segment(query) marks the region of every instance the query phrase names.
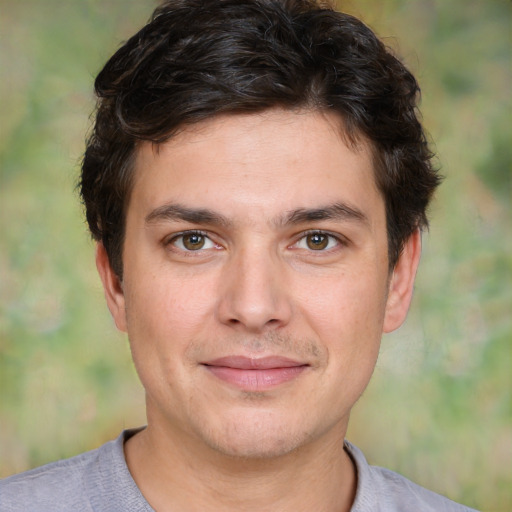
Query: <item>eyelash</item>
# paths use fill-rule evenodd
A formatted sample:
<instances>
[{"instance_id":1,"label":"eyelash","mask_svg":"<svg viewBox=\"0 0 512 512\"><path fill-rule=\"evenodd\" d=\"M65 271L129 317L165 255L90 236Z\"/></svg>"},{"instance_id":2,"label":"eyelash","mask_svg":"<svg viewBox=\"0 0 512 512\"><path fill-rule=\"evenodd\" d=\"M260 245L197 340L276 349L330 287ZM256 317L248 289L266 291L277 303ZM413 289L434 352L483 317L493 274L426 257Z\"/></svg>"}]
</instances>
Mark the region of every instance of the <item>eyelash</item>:
<instances>
[{"instance_id":1,"label":"eyelash","mask_svg":"<svg viewBox=\"0 0 512 512\"><path fill-rule=\"evenodd\" d=\"M327 247L332 240L334 240L338 246L329 248L321 248L313 249L310 246L308 252L315 253L324 253L333 251L340 247L347 245L347 241L338 235L335 235L329 232L318 230L311 230L302 233L290 247L300 249L296 246L302 241L306 241L307 237L316 235L328 237ZM212 244L217 245L206 232L199 230L188 230L173 235L164 242L165 246L172 246L183 253L190 255L202 252L203 248L202 246L195 250L176 246L176 241L185 237L196 235L211 242ZM213 247L209 247L206 249L210 249Z\"/></svg>"},{"instance_id":2,"label":"eyelash","mask_svg":"<svg viewBox=\"0 0 512 512\"><path fill-rule=\"evenodd\" d=\"M327 237L330 239L335 241L337 245L336 247L327 249L319 249L315 250L310 248L310 252L315 253L313 252L323 253L330 252L347 245L347 241L342 236L333 234L327 231L319 230L311 230L302 233L297 239L297 240L292 246L296 246L300 242L304 240L309 236L315 235L319 235Z\"/></svg>"},{"instance_id":3,"label":"eyelash","mask_svg":"<svg viewBox=\"0 0 512 512\"><path fill-rule=\"evenodd\" d=\"M217 245L206 232L199 230L189 230L174 234L171 237L164 241L164 246L174 246L178 250L186 254L191 255L196 252L198 253L201 252L202 247L194 251L189 249L176 247L175 242L180 239L184 240L183 239L187 236L191 236L196 235L202 238L211 242L212 244Z\"/></svg>"}]
</instances>

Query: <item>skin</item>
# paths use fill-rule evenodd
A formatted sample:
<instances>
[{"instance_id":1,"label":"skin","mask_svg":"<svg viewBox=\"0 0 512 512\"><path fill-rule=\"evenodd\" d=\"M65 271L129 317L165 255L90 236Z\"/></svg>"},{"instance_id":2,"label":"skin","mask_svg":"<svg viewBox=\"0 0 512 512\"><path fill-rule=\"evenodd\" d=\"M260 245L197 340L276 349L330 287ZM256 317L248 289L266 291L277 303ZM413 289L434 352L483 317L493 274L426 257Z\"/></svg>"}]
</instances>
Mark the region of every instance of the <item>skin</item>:
<instances>
[{"instance_id":1,"label":"skin","mask_svg":"<svg viewBox=\"0 0 512 512\"><path fill-rule=\"evenodd\" d=\"M382 333L396 329L406 317L420 254L420 234L413 233L391 275L388 268L385 205L374 179L370 148L363 142L350 148L342 137L342 122L334 113L269 111L259 114L222 116L187 128L163 145L141 144L136 157L134 186L127 211L123 283L115 277L101 243L97 250L97 265L104 285L107 302L118 328L128 333L134 361L146 393L148 427L126 443L125 450L129 470L149 503L157 510L299 510L348 511L355 495L356 477L353 464L342 447L351 409L366 387L376 363ZM302 365L296 376L275 385L233 384L220 378L204 363L232 355L249 358L284 357Z\"/></svg>"}]
</instances>

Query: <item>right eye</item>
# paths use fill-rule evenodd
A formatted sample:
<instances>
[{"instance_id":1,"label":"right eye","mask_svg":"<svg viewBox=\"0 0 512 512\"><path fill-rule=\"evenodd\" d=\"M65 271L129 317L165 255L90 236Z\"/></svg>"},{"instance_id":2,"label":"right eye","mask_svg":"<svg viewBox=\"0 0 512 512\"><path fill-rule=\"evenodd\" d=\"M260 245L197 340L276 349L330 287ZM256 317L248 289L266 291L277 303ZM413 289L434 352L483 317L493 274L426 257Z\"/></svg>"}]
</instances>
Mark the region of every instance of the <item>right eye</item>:
<instances>
[{"instance_id":1,"label":"right eye","mask_svg":"<svg viewBox=\"0 0 512 512\"><path fill-rule=\"evenodd\" d=\"M188 252L212 249L218 246L206 235L200 232L186 232L175 236L168 243L179 249Z\"/></svg>"}]
</instances>

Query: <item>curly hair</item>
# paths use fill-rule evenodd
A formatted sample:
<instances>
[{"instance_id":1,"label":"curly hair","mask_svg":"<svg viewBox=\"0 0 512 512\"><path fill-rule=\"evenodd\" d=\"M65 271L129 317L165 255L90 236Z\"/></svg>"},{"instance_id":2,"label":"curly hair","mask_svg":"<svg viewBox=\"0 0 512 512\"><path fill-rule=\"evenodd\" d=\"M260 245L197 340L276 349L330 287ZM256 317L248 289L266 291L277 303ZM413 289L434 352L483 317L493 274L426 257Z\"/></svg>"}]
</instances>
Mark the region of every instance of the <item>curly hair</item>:
<instances>
[{"instance_id":1,"label":"curly hair","mask_svg":"<svg viewBox=\"0 0 512 512\"><path fill-rule=\"evenodd\" d=\"M139 141L165 142L183 127L222 114L257 112L272 108L307 109L337 112L343 120L345 135L354 142L363 137L373 150L376 183L385 200L390 270L395 266L405 242L416 229L428 227L426 209L440 178L432 163L432 155L418 114L419 87L414 77L366 25L356 18L314 0L168 0L156 9L148 23L113 55L96 78L95 89L98 99L94 128L88 140L82 167L80 190L92 236L104 245L114 272L122 279L122 253L126 212L133 180L135 152Z\"/></svg>"}]
</instances>

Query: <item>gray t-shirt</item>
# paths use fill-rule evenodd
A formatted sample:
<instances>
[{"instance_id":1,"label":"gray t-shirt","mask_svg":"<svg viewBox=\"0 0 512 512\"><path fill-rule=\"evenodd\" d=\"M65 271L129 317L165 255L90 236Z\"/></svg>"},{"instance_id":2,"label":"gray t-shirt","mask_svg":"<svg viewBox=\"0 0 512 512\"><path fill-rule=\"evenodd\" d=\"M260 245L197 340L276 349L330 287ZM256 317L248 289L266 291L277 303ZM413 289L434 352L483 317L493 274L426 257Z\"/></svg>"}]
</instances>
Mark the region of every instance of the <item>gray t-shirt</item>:
<instances>
[{"instance_id":1,"label":"gray t-shirt","mask_svg":"<svg viewBox=\"0 0 512 512\"><path fill-rule=\"evenodd\" d=\"M0 481L0 512L154 512L143 496L132 478L125 461L123 446L124 441L139 430L128 430L121 433L117 440L108 442L99 448L68 459L59 461L4 479ZM459 505L448 499L418 486L400 475L389 470L369 465L361 451L349 442L345 442L345 449L356 464L358 479L356 497L350 512L470 512L472 509Z\"/></svg>"}]
</instances>

